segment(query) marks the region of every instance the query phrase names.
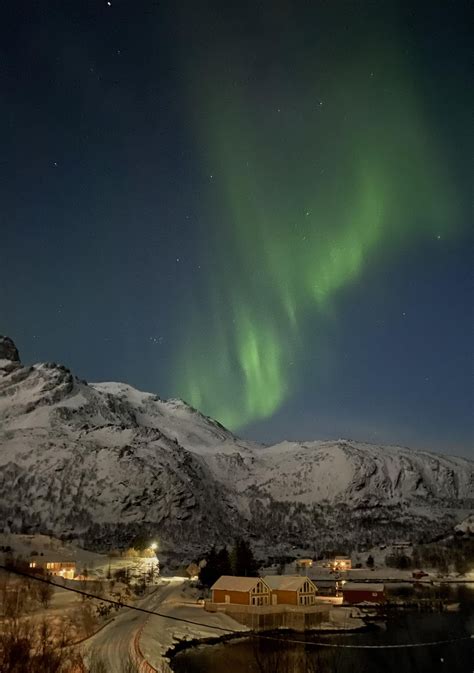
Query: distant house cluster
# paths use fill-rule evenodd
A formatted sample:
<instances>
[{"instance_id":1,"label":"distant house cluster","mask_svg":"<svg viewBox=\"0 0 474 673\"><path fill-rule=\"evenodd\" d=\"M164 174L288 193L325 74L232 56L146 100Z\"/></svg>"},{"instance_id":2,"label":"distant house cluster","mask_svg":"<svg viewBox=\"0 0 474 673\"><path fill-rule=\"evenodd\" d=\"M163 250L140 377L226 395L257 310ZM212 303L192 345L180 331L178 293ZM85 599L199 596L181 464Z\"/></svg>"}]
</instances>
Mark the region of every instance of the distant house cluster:
<instances>
[{"instance_id":1,"label":"distant house cluster","mask_svg":"<svg viewBox=\"0 0 474 673\"><path fill-rule=\"evenodd\" d=\"M351 558L346 556L335 556L330 562L330 567L332 571L338 572L342 572L347 571L352 569L352 565Z\"/></svg>"}]
</instances>

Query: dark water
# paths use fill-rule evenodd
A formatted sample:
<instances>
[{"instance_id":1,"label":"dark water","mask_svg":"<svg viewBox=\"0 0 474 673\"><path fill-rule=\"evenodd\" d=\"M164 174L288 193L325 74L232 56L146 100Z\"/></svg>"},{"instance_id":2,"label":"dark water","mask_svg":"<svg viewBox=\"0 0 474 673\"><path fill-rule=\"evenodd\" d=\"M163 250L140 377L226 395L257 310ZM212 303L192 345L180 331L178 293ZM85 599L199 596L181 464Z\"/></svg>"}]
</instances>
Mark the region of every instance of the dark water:
<instances>
[{"instance_id":1,"label":"dark water","mask_svg":"<svg viewBox=\"0 0 474 673\"><path fill-rule=\"evenodd\" d=\"M368 632L349 634L279 634L277 641L254 638L198 647L183 651L173 659L173 670L179 673L474 673L474 639L436 646L416 648L353 650L319 647L314 643L357 644L376 645L427 642L457 638L474 634L474 593L466 593L462 598L460 612L425 613L421 612L399 612L388 619L385 627ZM304 644L289 643L289 639L302 640Z\"/></svg>"}]
</instances>

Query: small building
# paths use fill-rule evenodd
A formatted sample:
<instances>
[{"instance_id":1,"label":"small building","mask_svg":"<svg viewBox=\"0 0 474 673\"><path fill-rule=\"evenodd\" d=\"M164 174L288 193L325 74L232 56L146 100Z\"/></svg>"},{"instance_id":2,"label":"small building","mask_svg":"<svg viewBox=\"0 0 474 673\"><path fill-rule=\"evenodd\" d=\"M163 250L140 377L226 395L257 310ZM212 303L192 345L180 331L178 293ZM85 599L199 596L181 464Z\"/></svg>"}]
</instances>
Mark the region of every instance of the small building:
<instances>
[{"instance_id":1,"label":"small building","mask_svg":"<svg viewBox=\"0 0 474 673\"><path fill-rule=\"evenodd\" d=\"M383 584L371 583L357 583L347 582L342 588L343 598L343 602L351 604L364 603L381 603L385 601L385 588Z\"/></svg>"},{"instance_id":2,"label":"small building","mask_svg":"<svg viewBox=\"0 0 474 673\"><path fill-rule=\"evenodd\" d=\"M331 570L336 571L346 571L352 568L351 558L344 556L335 556L330 562L330 566Z\"/></svg>"},{"instance_id":3,"label":"small building","mask_svg":"<svg viewBox=\"0 0 474 673\"><path fill-rule=\"evenodd\" d=\"M285 604L290 605L307 606L314 605L316 601L317 587L309 578L302 576L294 576L275 575L264 577L264 580L271 590L271 604L276 605Z\"/></svg>"},{"instance_id":4,"label":"small building","mask_svg":"<svg viewBox=\"0 0 474 673\"><path fill-rule=\"evenodd\" d=\"M337 596L338 592L338 582L334 579L316 579L318 594L322 596Z\"/></svg>"},{"instance_id":5,"label":"small building","mask_svg":"<svg viewBox=\"0 0 474 673\"><path fill-rule=\"evenodd\" d=\"M62 560L55 557L50 559L39 557L29 561L29 568L34 571L36 569L41 570L49 575L58 576L68 579L74 579L76 572L76 562L70 559Z\"/></svg>"},{"instance_id":6,"label":"small building","mask_svg":"<svg viewBox=\"0 0 474 673\"><path fill-rule=\"evenodd\" d=\"M313 559L306 558L296 559L295 565L296 569L307 569L312 567L313 565Z\"/></svg>"},{"instance_id":7,"label":"small building","mask_svg":"<svg viewBox=\"0 0 474 673\"><path fill-rule=\"evenodd\" d=\"M223 575L219 578L211 588L212 594L212 603L219 603L258 606L269 605L271 592L269 587L264 580L258 577L250 577L228 576Z\"/></svg>"}]
</instances>

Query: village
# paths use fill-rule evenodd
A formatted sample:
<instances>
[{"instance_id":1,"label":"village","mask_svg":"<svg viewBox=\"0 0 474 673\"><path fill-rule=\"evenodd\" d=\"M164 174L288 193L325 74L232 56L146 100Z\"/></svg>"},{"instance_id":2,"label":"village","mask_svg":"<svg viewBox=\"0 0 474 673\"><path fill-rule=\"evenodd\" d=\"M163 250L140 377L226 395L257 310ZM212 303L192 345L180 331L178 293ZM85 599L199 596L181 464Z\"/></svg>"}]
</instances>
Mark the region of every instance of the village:
<instances>
[{"instance_id":1,"label":"village","mask_svg":"<svg viewBox=\"0 0 474 673\"><path fill-rule=\"evenodd\" d=\"M169 673L168 663L176 648L203 641L212 642L249 633L276 631L342 633L362 631L384 620L388 610L409 608L434 609L433 595L444 585L473 582L473 573L449 573L443 577L431 568L400 569L386 566L383 561L387 554L414 555L411 543L398 542L371 550L368 556L355 553L316 559L299 552L285 563L257 563L244 540L235 544L241 558L235 558L235 549L230 549L231 567L239 573L220 572L222 556L228 556L226 547L193 562L177 563L176 557L161 551L156 540L140 541L139 548L99 554L45 535L4 535L0 541L1 565L51 581L51 594L43 593L26 617L37 623L47 618L60 630L66 628L72 645L76 645L86 660L98 651L105 656L112 670L119 665L119 660L131 656L135 662L146 662ZM18 577L1 572L3 599L17 584ZM445 598L436 602L436 609L456 609L455 604ZM150 614L137 616L134 607L145 608ZM118 650L110 649L114 642Z\"/></svg>"}]
</instances>

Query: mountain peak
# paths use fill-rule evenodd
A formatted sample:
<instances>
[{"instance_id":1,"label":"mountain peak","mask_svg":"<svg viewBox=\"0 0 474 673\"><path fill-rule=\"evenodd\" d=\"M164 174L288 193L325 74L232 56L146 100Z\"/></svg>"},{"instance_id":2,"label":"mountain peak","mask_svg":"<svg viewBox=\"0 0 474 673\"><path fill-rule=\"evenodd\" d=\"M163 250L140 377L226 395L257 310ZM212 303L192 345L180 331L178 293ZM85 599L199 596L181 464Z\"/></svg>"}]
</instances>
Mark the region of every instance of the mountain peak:
<instances>
[{"instance_id":1,"label":"mountain peak","mask_svg":"<svg viewBox=\"0 0 474 673\"><path fill-rule=\"evenodd\" d=\"M13 362L20 362L19 352L15 344L11 338L7 336L0 335L0 360L4 359Z\"/></svg>"},{"instance_id":2,"label":"mountain peak","mask_svg":"<svg viewBox=\"0 0 474 673\"><path fill-rule=\"evenodd\" d=\"M397 537L416 540L440 534L468 515L473 503L474 463L465 459L357 442L347 439L281 443L266 447L241 439L181 400L165 400L120 382L84 383L63 366L45 362L22 368L15 344L7 337L0 337L0 522L0 531L51 532L83 539L90 546L125 545L139 533L159 536L163 546L182 554L183 549L201 550L215 543L225 543L237 535L250 534L263 545L286 554L296 545L316 545L313 550L333 549L335 545L373 545Z\"/></svg>"}]
</instances>

